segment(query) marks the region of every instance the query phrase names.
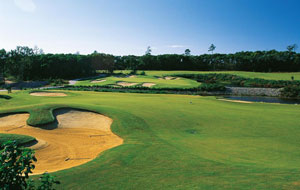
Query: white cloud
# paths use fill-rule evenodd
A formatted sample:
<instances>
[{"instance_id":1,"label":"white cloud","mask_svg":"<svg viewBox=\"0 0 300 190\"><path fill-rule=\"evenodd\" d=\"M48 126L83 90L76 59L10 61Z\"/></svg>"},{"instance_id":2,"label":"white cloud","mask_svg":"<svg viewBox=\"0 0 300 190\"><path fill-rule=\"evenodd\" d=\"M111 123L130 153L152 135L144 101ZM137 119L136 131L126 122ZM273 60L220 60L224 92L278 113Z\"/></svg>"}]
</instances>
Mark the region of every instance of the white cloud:
<instances>
[{"instance_id":1,"label":"white cloud","mask_svg":"<svg viewBox=\"0 0 300 190\"><path fill-rule=\"evenodd\" d=\"M15 5L23 11L28 12L34 12L36 10L36 6L34 2L32 1L34 0L14 0Z\"/></svg>"},{"instance_id":2,"label":"white cloud","mask_svg":"<svg viewBox=\"0 0 300 190\"><path fill-rule=\"evenodd\" d=\"M174 48L184 48L186 46L182 45L170 45L167 47Z\"/></svg>"}]
</instances>

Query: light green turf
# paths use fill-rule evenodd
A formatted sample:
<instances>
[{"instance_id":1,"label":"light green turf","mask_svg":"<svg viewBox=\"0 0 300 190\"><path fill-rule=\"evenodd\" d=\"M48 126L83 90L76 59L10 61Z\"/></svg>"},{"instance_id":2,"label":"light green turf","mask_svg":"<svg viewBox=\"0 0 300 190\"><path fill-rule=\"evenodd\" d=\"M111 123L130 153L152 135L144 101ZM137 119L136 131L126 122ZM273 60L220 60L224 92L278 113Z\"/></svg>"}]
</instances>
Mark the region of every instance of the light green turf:
<instances>
[{"instance_id":1,"label":"light green turf","mask_svg":"<svg viewBox=\"0 0 300 190\"><path fill-rule=\"evenodd\" d=\"M4 143L8 141L16 141L17 144L22 144L30 142L34 140L35 140L35 138L30 136L25 135L9 134L1 134L0 132L0 146Z\"/></svg>"},{"instance_id":2,"label":"light green turf","mask_svg":"<svg viewBox=\"0 0 300 190\"><path fill-rule=\"evenodd\" d=\"M148 76L136 75L136 76L132 78L128 77L114 77L116 76L101 78L97 78L88 80L78 81L75 85L79 86L80 85L85 86L90 85L92 86L97 85L101 86L106 85L117 85L117 82L122 82L137 83L136 85L140 86L144 83L152 83L156 84L151 88L190 88L197 87L201 84L196 81L188 79L181 78L172 80L167 80L162 78L158 78L154 76ZM90 83L93 81L98 79L99 80L106 80L106 81L98 83Z\"/></svg>"},{"instance_id":3,"label":"light green turf","mask_svg":"<svg viewBox=\"0 0 300 190\"><path fill-rule=\"evenodd\" d=\"M92 110L107 115L114 120L112 127L112 131L124 139L124 144L116 148L106 151L98 158L86 164L53 174L62 182L58 189L185 189L222 190L226 189L247 190L280 190L284 189L291 190L300 188L300 126L299 122L300 106L258 103L248 104L228 102L217 100L213 97L207 97L180 95L163 95L120 93L72 92L66 97L38 97L30 96L27 91L11 93L12 99L8 100L0 100L0 112L25 111L30 112L35 124L53 119L50 110L61 107L71 107Z\"/></svg>"},{"instance_id":4,"label":"light green turf","mask_svg":"<svg viewBox=\"0 0 300 190\"><path fill-rule=\"evenodd\" d=\"M150 76L165 76L175 74L198 74L217 73L225 73L237 75L244 77L251 78L259 78L271 80L291 80L291 77L294 76L294 80L300 80L300 72L286 73L268 73L254 72L234 71L145 71L146 74ZM115 71L118 72L128 73L131 71L125 70L127 71Z\"/></svg>"}]
</instances>

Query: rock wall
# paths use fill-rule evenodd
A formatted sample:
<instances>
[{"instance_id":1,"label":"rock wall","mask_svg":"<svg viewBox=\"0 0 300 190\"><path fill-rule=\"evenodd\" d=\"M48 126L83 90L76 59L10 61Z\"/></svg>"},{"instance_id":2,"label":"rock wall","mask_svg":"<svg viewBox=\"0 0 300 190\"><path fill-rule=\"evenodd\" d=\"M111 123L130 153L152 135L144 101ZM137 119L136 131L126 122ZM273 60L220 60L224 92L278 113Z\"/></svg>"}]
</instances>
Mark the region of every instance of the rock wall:
<instances>
[{"instance_id":1,"label":"rock wall","mask_svg":"<svg viewBox=\"0 0 300 190\"><path fill-rule=\"evenodd\" d=\"M276 97L280 96L281 92L281 89L275 88L257 88L239 87L226 87L226 91L225 94L235 95L239 95L256 96L267 96Z\"/></svg>"}]
</instances>

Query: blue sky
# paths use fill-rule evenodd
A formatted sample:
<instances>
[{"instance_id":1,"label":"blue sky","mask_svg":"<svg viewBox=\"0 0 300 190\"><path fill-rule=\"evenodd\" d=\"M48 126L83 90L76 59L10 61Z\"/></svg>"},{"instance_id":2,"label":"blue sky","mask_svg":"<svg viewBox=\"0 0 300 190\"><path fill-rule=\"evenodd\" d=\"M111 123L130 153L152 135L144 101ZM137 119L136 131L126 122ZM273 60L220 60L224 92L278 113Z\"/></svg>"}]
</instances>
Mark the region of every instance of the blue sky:
<instances>
[{"instance_id":1,"label":"blue sky","mask_svg":"<svg viewBox=\"0 0 300 190\"><path fill-rule=\"evenodd\" d=\"M213 42L216 46L216 53L233 53L239 51L272 50L285 50L287 45L296 43L300 47L300 17L299 13L300 1L296 0L0 0L0 47L9 50L21 45L32 47L36 45L41 48L47 53L74 53L78 51L83 54L92 53L95 49L99 52L125 56L129 54L140 55L144 54L147 46L151 46L153 54L177 53L182 54L188 47L193 54L200 54L207 53L208 46Z\"/></svg>"}]
</instances>

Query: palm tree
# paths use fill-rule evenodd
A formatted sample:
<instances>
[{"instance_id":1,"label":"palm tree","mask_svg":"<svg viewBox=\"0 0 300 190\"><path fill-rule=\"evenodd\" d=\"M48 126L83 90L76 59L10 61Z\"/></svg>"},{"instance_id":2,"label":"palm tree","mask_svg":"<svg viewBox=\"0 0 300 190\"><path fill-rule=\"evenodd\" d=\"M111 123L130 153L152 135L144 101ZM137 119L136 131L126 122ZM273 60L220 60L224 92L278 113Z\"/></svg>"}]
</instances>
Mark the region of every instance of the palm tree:
<instances>
[{"instance_id":1,"label":"palm tree","mask_svg":"<svg viewBox=\"0 0 300 190\"><path fill-rule=\"evenodd\" d=\"M213 52L216 48L217 47L213 44L211 44L208 50L210 53L211 51L213 55Z\"/></svg>"}]
</instances>

